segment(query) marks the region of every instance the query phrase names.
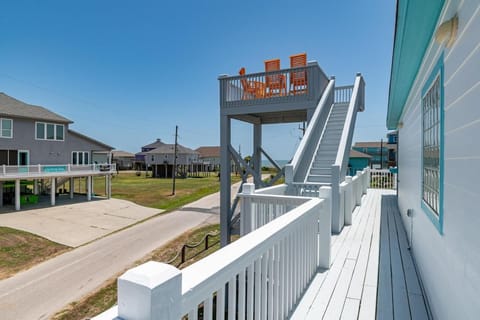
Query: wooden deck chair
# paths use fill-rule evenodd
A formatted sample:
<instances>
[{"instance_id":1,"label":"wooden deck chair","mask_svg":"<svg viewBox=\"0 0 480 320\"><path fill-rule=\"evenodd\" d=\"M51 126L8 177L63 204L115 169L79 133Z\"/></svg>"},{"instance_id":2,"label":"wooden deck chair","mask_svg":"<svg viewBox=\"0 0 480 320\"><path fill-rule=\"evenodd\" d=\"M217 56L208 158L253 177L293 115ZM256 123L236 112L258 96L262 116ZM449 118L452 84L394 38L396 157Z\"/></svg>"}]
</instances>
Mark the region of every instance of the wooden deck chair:
<instances>
[{"instance_id":1,"label":"wooden deck chair","mask_svg":"<svg viewBox=\"0 0 480 320\"><path fill-rule=\"evenodd\" d=\"M263 98L265 93L265 85L263 82L255 81L249 81L244 77L243 76L240 80L243 89L242 100L255 99ZM246 72L246 71L244 67L242 67L239 71L239 75L244 76Z\"/></svg>"},{"instance_id":2,"label":"wooden deck chair","mask_svg":"<svg viewBox=\"0 0 480 320\"><path fill-rule=\"evenodd\" d=\"M272 96L279 95L281 96L286 95L286 79L285 75L281 74L268 74L268 72L280 70L280 59L273 59L264 61L265 65L265 72L267 72L266 77L266 96Z\"/></svg>"},{"instance_id":3,"label":"wooden deck chair","mask_svg":"<svg viewBox=\"0 0 480 320\"><path fill-rule=\"evenodd\" d=\"M307 73L306 69L299 71L294 71L290 72L290 91L293 95L300 94L306 94L308 87L307 77ZM290 56L290 68L302 67L306 67L307 61L306 53L301 53Z\"/></svg>"}]
</instances>

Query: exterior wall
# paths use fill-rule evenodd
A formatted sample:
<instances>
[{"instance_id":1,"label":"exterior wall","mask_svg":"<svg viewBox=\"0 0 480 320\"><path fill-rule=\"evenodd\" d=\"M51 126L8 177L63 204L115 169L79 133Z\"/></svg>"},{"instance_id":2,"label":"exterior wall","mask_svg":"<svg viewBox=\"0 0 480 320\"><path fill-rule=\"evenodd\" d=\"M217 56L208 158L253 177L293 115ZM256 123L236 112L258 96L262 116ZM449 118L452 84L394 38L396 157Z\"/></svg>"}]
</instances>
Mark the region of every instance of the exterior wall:
<instances>
[{"instance_id":1,"label":"exterior wall","mask_svg":"<svg viewBox=\"0 0 480 320\"><path fill-rule=\"evenodd\" d=\"M145 161L148 167L149 166L153 164L163 165L165 160L169 163L167 164L173 164L174 156L173 154L149 154L145 155ZM196 154L183 154L179 153L178 155L177 153L177 162L176 160L177 165L189 165L193 163L198 161L198 155ZM153 156L153 161L152 159Z\"/></svg>"},{"instance_id":2,"label":"exterior wall","mask_svg":"<svg viewBox=\"0 0 480 320\"><path fill-rule=\"evenodd\" d=\"M25 119L13 118L13 139L4 138L0 138L0 149L29 150L29 161L30 165L43 164L66 164L71 162L71 155L72 151L88 151L91 153L92 150L106 150L105 148L81 137L70 132L66 123L64 126L64 141L35 140L35 120Z\"/></svg>"},{"instance_id":3,"label":"exterior wall","mask_svg":"<svg viewBox=\"0 0 480 320\"><path fill-rule=\"evenodd\" d=\"M480 312L478 297L480 290L480 218L478 206L478 184L480 173L477 169L480 157L480 151L476 137L480 136L480 109L478 103L480 99L480 50L478 32L480 28L480 2L472 0L464 1L447 1L440 17L442 22L451 18L457 11L459 19L459 26L457 39L452 48L448 49L435 43L430 43L400 119L404 126L399 131L399 168L398 203L406 229L412 240L412 249L427 295L434 319L477 319ZM421 207L422 145L421 91L442 53L444 58L444 137L443 160L444 164L443 233L435 226ZM406 217L406 211L411 208L415 211L412 218Z\"/></svg>"}]
</instances>

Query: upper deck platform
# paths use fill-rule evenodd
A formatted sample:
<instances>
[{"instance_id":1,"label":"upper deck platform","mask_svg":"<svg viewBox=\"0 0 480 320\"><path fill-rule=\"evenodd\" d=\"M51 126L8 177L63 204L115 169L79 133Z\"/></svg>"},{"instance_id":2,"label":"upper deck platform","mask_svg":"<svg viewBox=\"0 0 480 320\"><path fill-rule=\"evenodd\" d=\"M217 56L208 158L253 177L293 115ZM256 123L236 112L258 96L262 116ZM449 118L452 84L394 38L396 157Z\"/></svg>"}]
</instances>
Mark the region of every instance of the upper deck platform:
<instances>
[{"instance_id":1,"label":"upper deck platform","mask_svg":"<svg viewBox=\"0 0 480 320\"><path fill-rule=\"evenodd\" d=\"M314 110L318 103L321 96L328 84L329 79L320 67L316 61L311 61L304 67L289 68L276 71L255 73L235 76L223 75L219 77L220 87L220 99L221 113L236 119L252 123L261 123L265 124L272 123L301 122L308 120L308 110ZM299 73L304 79L301 83L297 81Z\"/></svg>"}]
</instances>

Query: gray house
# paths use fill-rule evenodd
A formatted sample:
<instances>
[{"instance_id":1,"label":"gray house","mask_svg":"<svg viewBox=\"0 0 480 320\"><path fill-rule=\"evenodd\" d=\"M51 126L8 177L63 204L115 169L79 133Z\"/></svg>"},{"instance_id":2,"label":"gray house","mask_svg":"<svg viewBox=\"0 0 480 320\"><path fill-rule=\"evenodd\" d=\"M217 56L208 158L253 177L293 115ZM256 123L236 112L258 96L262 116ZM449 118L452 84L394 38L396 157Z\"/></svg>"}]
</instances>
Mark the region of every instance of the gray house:
<instances>
[{"instance_id":1,"label":"gray house","mask_svg":"<svg viewBox=\"0 0 480 320\"><path fill-rule=\"evenodd\" d=\"M69 128L72 121L43 107L27 104L0 92L0 198L0 206L4 201L14 197L16 209L20 209L20 202L25 203L20 190L20 181L34 180L33 184L34 194L39 192L38 187L48 185L50 190L56 191L55 183L61 176L63 184L68 178L83 177L90 182L93 175L104 175L109 177L111 169L110 163L112 147L94 139L74 131ZM15 188L4 188L3 181L15 181ZM50 191L53 205L55 192ZM73 196L73 188L70 188L71 196ZM36 197L26 197L31 200ZM91 181L87 188L91 188ZM50 181L49 185L45 181ZM74 185L72 180L70 185Z\"/></svg>"},{"instance_id":2,"label":"gray house","mask_svg":"<svg viewBox=\"0 0 480 320\"><path fill-rule=\"evenodd\" d=\"M172 177L175 152L175 144L166 144L162 143L159 147L142 153L144 156L145 162L147 166L152 168L152 173L153 177ZM188 171L192 172L194 166L198 164L198 152L183 146L177 143L177 155L176 162L178 175L186 176Z\"/></svg>"}]
</instances>

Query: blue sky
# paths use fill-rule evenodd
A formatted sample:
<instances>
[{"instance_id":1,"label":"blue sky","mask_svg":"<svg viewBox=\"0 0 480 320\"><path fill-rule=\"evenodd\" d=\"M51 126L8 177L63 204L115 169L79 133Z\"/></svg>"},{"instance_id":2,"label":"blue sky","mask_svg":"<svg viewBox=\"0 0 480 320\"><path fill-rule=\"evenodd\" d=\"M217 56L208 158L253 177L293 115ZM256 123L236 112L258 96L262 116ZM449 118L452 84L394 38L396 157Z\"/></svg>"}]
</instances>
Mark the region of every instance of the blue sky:
<instances>
[{"instance_id":1,"label":"blue sky","mask_svg":"<svg viewBox=\"0 0 480 320\"><path fill-rule=\"evenodd\" d=\"M392 47L395 7L395 0L337 1L104 1L85 0L79 1L36 1L8 0L2 2L0 13L0 91L28 103L41 105L74 121L71 128L122 150L137 152L142 146L158 138L173 144L175 125L179 125L179 142L187 147L196 148L203 145L219 145L219 125L218 74L236 75L243 65L249 73L263 71L263 60L280 57L283 67L288 67L290 54L306 52L309 60L316 60L327 75L335 75L338 85L353 83L356 72L362 72L366 82L366 110L358 116L354 141L380 140L386 133L385 122ZM300 135L299 124L263 126L263 148L276 159L288 159L292 157ZM243 155L251 153L252 128L235 120L233 124L232 143L236 149L240 144Z\"/></svg>"}]
</instances>

